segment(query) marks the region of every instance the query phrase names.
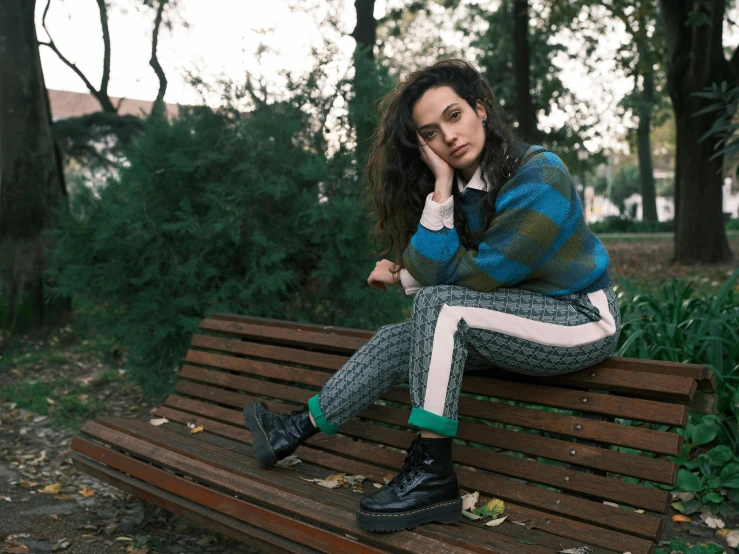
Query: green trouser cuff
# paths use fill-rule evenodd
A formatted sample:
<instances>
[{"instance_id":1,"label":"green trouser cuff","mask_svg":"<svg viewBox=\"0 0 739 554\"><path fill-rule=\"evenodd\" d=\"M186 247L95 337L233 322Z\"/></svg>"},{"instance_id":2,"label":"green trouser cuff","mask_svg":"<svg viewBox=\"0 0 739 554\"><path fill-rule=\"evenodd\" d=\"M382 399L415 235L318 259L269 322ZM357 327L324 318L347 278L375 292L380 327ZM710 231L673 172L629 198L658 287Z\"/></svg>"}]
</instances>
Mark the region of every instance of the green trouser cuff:
<instances>
[{"instance_id":1,"label":"green trouser cuff","mask_svg":"<svg viewBox=\"0 0 739 554\"><path fill-rule=\"evenodd\" d=\"M413 426L448 437L452 437L456 436L458 428L458 421L446 418L425 410L413 407L408 423Z\"/></svg>"},{"instance_id":2,"label":"green trouser cuff","mask_svg":"<svg viewBox=\"0 0 739 554\"><path fill-rule=\"evenodd\" d=\"M319 395L310 398L308 402L308 408L310 413L313 417L318 428L325 434L332 434L336 432L337 428L330 424L326 419L321 410L319 403Z\"/></svg>"}]
</instances>

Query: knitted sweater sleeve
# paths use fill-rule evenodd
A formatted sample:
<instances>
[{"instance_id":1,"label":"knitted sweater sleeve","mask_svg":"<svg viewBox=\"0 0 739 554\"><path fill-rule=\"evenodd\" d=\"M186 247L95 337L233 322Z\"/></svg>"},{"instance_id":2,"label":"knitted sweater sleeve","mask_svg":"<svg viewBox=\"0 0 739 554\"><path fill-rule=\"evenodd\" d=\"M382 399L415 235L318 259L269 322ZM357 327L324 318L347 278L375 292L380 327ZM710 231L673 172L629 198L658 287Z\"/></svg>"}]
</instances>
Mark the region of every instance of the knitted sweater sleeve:
<instances>
[{"instance_id":1,"label":"knitted sweater sleeve","mask_svg":"<svg viewBox=\"0 0 739 554\"><path fill-rule=\"evenodd\" d=\"M496 201L496 213L477 250L467 249L461 244L453 223L429 228L420 223L403 256L404 267L422 285L458 284L485 293L504 286L512 286L529 278L536 269L556 254L569 236L574 232L582 217L581 205L566 169L560 159L549 151L536 155L523 166L514 177L501 188Z\"/></svg>"}]
</instances>

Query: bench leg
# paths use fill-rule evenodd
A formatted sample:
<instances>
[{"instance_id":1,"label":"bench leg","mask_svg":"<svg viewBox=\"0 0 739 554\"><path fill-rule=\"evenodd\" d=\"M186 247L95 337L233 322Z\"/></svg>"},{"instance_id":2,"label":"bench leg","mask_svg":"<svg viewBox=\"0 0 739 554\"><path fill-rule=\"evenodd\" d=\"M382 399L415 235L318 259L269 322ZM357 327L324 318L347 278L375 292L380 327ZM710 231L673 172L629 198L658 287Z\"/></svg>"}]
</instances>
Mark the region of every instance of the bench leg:
<instances>
[{"instance_id":1,"label":"bench leg","mask_svg":"<svg viewBox=\"0 0 739 554\"><path fill-rule=\"evenodd\" d=\"M128 534L135 534L143 530L143 529L151 520L154 515L160 511L159 507L151 504L137 497L139 508L139 510L137 515L122 521L120 526L121 530Z\"/></svg>"}]
</instances>

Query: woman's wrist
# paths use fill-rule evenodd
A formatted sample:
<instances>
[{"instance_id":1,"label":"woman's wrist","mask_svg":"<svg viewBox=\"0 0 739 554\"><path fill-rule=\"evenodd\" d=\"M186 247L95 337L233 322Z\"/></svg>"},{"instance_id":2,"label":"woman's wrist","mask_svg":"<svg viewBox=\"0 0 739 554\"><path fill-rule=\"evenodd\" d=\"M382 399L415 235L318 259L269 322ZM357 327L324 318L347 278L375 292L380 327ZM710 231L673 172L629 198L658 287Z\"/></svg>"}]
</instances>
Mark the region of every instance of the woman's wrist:
<instances>
[{"instance_id":1,"label":"woman's wrist","mask_svg":"<svg viewBox=\"0 0 739 554\"><path fill-rule=\"evenodd\" d=\"M435 183L435 187L433 197L432 195L432 200L440 204L446 202L452 195L453 174L451 177L445 178L438 178Z\"/></svg>"}]
</instances>

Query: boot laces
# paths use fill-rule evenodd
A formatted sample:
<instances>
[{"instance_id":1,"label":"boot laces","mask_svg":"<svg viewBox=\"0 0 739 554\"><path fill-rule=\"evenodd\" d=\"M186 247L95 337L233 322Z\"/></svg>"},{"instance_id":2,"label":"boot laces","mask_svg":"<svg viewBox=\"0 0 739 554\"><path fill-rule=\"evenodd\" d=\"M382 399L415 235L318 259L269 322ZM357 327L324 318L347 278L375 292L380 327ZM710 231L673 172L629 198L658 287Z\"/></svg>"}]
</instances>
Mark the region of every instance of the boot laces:
<instances>
[{"instance_id":1,"label":"boot laces","mask_svg":"<svg viewBox=\"0 0 739 554\"><path fill-rule=\"evenodd\" d=\"M396 484L404 488L412 484L414 477L421 473L421 468L426 452L425 444L417 438L412 443L405 461L399 473L391 480L390 484Z\"/></svg>"}]
</instances>

